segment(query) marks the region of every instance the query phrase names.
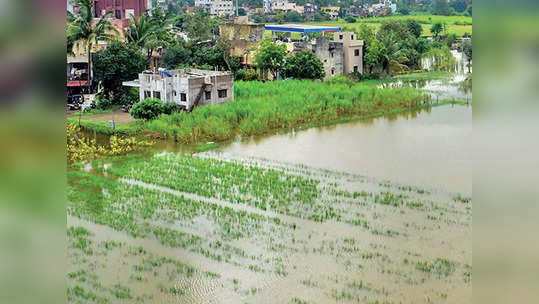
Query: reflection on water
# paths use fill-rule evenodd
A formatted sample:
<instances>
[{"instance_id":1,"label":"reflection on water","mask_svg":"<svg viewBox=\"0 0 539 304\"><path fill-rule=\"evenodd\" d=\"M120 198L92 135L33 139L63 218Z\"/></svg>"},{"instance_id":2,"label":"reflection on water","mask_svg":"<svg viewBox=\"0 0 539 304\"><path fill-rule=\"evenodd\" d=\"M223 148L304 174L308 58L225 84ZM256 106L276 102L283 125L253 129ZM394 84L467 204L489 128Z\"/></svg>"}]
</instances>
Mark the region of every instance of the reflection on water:
<instances>
[{"instance_id":1,"label":"reflection on water","mask_svg":"<svg viewBox=\"0 0 539 304\"><path fill-rule=\"evenodd\" d=\"M470 76L472 66L468 67L468 60L464 54L453 49L452 53L455 59L455 64L452 71L452 74L446 77L441 77L437 79L406 79L385 83L379 86L380 88L409 87L420 89L430 94L434 100L452 99L463 100L470 102L472 101L472 85ZM434 59L424 58L422 61L423 67L426 71L429 71Z\"/></svg>"},{"instance_id":2,"label":"reflection on water","mask_svg":"<svg viewBox=\"0 0 539 304\"><path fill-rule=\"evenodd\" d=\"M222 149L227 152L240 155L266 158L280 161L289 162L359 174L406 183L443 188L447 190L472 193L471 179L472 109L468 106L442 106L429 109L410 112L326 127L315 128L267 137L257 137L235 142Z\"/></svg>"}]
</instances>

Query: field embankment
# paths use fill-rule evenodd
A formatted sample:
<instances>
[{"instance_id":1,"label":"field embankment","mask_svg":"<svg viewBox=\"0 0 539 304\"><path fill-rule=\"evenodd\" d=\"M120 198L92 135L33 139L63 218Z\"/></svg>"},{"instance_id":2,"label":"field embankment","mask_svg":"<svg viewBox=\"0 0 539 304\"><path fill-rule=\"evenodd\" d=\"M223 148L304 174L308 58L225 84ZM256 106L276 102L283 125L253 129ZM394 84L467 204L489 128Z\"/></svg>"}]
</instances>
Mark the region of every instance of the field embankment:
<instances>
[{"instance_id":1,"label":"field embankment","mask_svg":"<svg viewBox=\"0 0 539 304\"><path fill-rule=\"evenodd\" d=\"M323 83L299 80L261 83L259 82L235 82L235 101L223 105L199 107L190 113L178 112L168 115L162 115L153 121L138 121L116 126L116 130L111 130L106 123L81 120L81 128L105 134L138 134L143 133L160 137L169 137L183 143L194 143L206 141L223 141L231 139L238 135L245 136L258 135L281 129L301 128L338 122L348 120L382 115L429 105L427 95L414 88L375 88L378 82L368 81L360 83L336 80ZM79 123L74 119L68 118L68 122Z\"/></svg>"}]
</instances>

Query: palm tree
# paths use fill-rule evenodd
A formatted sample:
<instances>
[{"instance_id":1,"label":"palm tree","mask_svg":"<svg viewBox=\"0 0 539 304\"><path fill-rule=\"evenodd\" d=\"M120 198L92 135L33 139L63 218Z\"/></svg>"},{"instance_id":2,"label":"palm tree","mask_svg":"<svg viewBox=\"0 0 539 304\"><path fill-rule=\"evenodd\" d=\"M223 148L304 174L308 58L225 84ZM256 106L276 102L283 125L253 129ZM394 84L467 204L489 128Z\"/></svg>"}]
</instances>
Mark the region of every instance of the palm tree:
<instances>
[{"instance_id":1,"label":"palm tree","mask_svg":"<svg viewBox=\"0 0 539 304\"><path fill-rule=\"evenodd\" d=\"M75 4L78 8L78 15L73 15L68 12L67 41L73 43L79 41L83 42L86 48L88 64L88 85L90 86L92 82L91 50L98 41L109 40L113 40L115 36L118 32L108 19L112 15L109 11L95 22L93 17L91 0L75 0Z\"/></svg>"},{"instance_id":2,"label":"palm tree","mask_svg":"<svg viewBox=\"0 0 539 304\"><path fill-rule=\"evenodd\" d=\"M149 41L155 33L156 29L156 25L150 21L148 17L143 14L138 18L131 16L130 24L128 29L126 30L126 34L127 42L132 44L142 49L144 49Z\"/></svg>"}]
</instances>

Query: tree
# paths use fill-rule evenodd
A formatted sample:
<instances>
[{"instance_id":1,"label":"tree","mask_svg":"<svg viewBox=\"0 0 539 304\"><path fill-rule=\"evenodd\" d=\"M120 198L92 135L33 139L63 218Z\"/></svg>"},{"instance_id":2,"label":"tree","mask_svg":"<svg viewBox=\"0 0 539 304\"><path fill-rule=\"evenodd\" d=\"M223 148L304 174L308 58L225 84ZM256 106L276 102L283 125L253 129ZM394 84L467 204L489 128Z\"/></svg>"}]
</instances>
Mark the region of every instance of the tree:
<instances>
[{"instance_id":1,"label":"tree","mask_svg":"<svg viewBox=\"0 0 539 304\"><path fill-rule=\"evenodd\" d=\"M433 14L436 15L450 15L450 7L447 0L434 0L433 7Z\"/></svg>"},{"instance_id":2,"label":"tree","mask_svg":"<svg viewBox=\"0 0 539 304\"><path fill-rule=\"evenodd\" d=\"M323 64L319 58L312 52L306 51L301 51L287 58L286 59L286 64L283 70L283 72L286 77L290 77L304 79L323 79L325 75Z\"/></svg>"},{"instance_id":3,"label":"tree","mask_svg":"<svg viewBox=\"0 0 539 304\"><path fill-rule=\"evenodd\" d=\"M190 50L180 43L176 43L176 44L166 49L163 55L163 61L166 67L171 68L176 68L182 65L188 65L190 61L191 54Z\"/></svg>"},{"instance_id":4,"label":"tree","mask_svg":"<svg viewBox=\"0 0 539 304\"><path fill-rule=\"evenodd\" d=\"M110 22L111 12L107 13L97 20L97 22L94 22L92 8L92 4L91 0L76 0L75 5L79 9L77 17L69 13L68 16L68 24L66 29L67 41L71 43L82 41L86 48L88 64L88 70L92 72L91 51L94 45L99 41L110 41L114 39L116 34L118 33L116 29ZM91 85L93 80L90 72L89 73L88 85Z\"/></svg>"},{"instance_id":5,"label":"tree","mask_svg":"<svg viewBox=\"0 0 539 304\"><path fill-rule=\"evenodd\" d=\"M142 49L144 49L150 39L154 39L152 37L157 29L156 24L152 23L146 15L142 15L138 18L131 16L130 24L126 32L126 36L127 42L132 44Z\"/></svg>"},{"instance_id":6,"label":"tree","mask_svg":"<svg viewBox=\"0 0 539 304\"><path fill-rule=\"evenodd\" d=\"M440 34L444 29L444 25L440 22L437 22L432 25L430 30L432 34L433 34L435 38L439 38Z\"/></svg>"},{"instance_id":7,"label":"tree","mask_svg":"<svg viewBox=\"0 0 539 304\"><path fill-rule=\"evenodd\" d=\"M330 20L329 14L326 13L321 11L319 11L315 13L314 17L314 21L326 21Z\"/></svg>"},{"instance_id":8,"label":"tree","mask_svg":"<svg viewBox=\"0 0 539 304\"><path fill-rule=\"evenodd\" d=\"M201 9L198 9L191 13L184 14L183 19L182 28L189 38L190 39L196 42L209 40L212 39L214 33L213 33L211 16L205 11Z\"/></svg>"},{"instance_id":9,"label":"tree","mask_svg":"<svg viewBox=\"0 0 539 304\"><path fill-rule=\"evenodd\" d=\"M467 0L454 0L452 1L451 2L451 7L455 9L455 11L461 13L467 10L468 5L466 1Z\"/></svg>"},{"instance_id":10,"label":"tree","mask_svg":"<svg viewBox=\"0 0 539 304\"><path fill-rule=\"evenodd\" d=\"M409 15L410 11L410 6L404 1L400 0L402 1L397 2L397 13L401 14L402 15Z\"/></svg>"},{"instance_id":11,"label":"tree","mask_svg":"<svg viewBox=\"0 0 539 304\"><path fill-rule=\"evenodd\" d=\"M238 15L241 16L246 16L246 12L244 8L239 8L238 11Z\"/></svg>"},{"instance_id":12,"label":"tree","mask_svg":"<svg viewBox=\"0 0 539 304\"><path fill-rule=\"evenodd\" d=\"M96 78L102 83L105 97L109 98L115 94L121 92L122 88L122 82L138 78L138 74L144 70L146 66L146 59L138 49L131 45L119 42L114 42L106 48L97 52L94 57L94 71Z\"/></svg>"},{"instance_id":13,"label":"tree","mask_svg":"<svg viewBox=\"0 0 539 304\"><path fill-rule=\"evenodd\" d=\"M421 24L417 21L412 19L410 19L406 21L407 25L407 27L410 32L414 37L418 38L421 36L422 32L422 28Z\"/></svg>"},{"instance_id":14,"label":"tree","mask_svg":"<svg viewBox=\"0 0 539 304\"><path fill-rule=\"evenodd\" d=\"M256 66L260 69L269 71L272 75L274 80L276 80L279 72L282 68L284 61L286 53L286 46L283 44L279 44L274 43L270 40L265 39L260 42L259 48L255 56L255 62Z\"/></svg>"},{"instance_id":15,"label":"tree","mask_svg":"<svg viewBox=\"0 0 539 304\"><path fill-rule=\"evenodd\" d=\"M285 13L284 20L287 22L302 22L303 20L303 16L300 14L294 11L289 11Z\"/></svg>"}]
</instances>

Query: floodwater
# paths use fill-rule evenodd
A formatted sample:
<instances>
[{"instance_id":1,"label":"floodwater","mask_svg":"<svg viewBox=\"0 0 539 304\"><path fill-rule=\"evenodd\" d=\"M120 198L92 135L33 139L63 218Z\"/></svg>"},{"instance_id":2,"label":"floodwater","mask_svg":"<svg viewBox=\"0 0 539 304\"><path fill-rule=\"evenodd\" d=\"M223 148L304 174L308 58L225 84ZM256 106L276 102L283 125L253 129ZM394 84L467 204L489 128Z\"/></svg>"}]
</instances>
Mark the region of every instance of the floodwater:
<instances>
[{"instance_id":1,"label":"floodwater","mask_svg":"<svg viewBox=\"0 0 539 304\"><path fill-rule=\"evenodd\" d=\"M472 193L472 106L441 106L426 109L336 125L316 128L266 137L259 137L240 140L222 148L225 152L238 155L263 158L364 175L381 179L460 192Z\"/></svg>"}]
</instances>

